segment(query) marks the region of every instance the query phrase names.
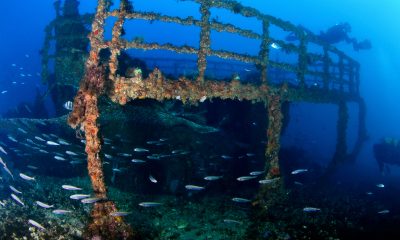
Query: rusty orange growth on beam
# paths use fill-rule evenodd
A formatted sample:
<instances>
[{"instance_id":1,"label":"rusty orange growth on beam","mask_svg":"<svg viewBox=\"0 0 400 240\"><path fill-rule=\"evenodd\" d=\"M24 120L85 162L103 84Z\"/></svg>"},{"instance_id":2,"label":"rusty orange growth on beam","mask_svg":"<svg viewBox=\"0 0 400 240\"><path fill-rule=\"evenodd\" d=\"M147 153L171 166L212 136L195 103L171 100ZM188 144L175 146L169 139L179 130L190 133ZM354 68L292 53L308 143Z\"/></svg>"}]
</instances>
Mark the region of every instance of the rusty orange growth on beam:
<instances>
[{"instance_id":1,"label":"rusty orange growth on beam","mask_svg":"<svg viewBox=\"0 0 400 240\"><path fill-rule=\"evenodd\" d=\"M74 101L74 107L68 119L69 125L74 128L79 128L85 132L86 144L85 150L87 154L88 170L93 189L96 196L104 201L96 202L92 210L92 221L87 228L84 234L87 239L128 239L134 236L132 229L122 221L121 217L114 217L110 215L113 212L117 211L115 204L107 199L107 190L105 185L101 159L99 154L101 149L101 143L98 135L99 129L97 122L99 116L98 103L98 97L104 93L104 89L106 78L106 72L104 67L99 65L99 53L102 47L104 31L104 21L106 16L107 2L104 0L99 0L96 15L92 25L92 32L89 37L91 44L91 50L86 65L86 69L84 77L81 82L80 87Z\"/></svg>"},{"instance_id":2,"label":"rusty orange growth on beam","mask_svg":"<svg viewBox=\"0 0 400 240\"><path fill-rule=\"evenodd\" d=\"M284 94L279 92L277 93L272 92L267 95L268 102L267 107L268 114L268 118L267 139L268 139L267 146L265 154L267 160L269 164L268 169L268 173L266 178L272 178L279 177L280 173L279 162L280 138L281 134L283 119L283 115L281 110L282 102ZM285 86L283 87L281 92L286 92Z\"/></svg>"},{"instance_id":3,"label":"rusty orange growth on beam","mask_svg":"<svg viewBox=\"0 0 400 240\"><path fill-rule=\"evenodd\" d=\"M189 0L200 4L201 19L173 17L153 13L135 12L129 0L121 0L119 10L109 11L109 0L98 0L98 5L90 36L91 50L86 65L86 72L74 101L74 109L69 118L69 124L75 128L81 127L86 132L86 151L88 155L88 168L94 191L98 197L106 198L107 194L100 156L101 145L98 135L99 128L97 121L99 114L97 99L103 93L107 94L113 101L124 104L134 99L152 98L161 101L169 99L175 99L191 104L213 98L247 100L254 102L265 102L268 114L268 142L265 153L268 170L267 178L277 178L280 174L278 158L283 115L281 109L282 102L288 99L308 99L302 93L313 90L307 87L306 76L320 77L327 89L322 92L331 102L339 93L346 98L359 98L358 87L358 64L338 50L321 42L312 34L306 34L291 23L261 13L255 9L243 6L236 1ZM145 80L140 69L135 69L133 78L128 78L118 75L119 62L118 57L122 50L130 49L153 50L168 50L185 54L197 54L197 81L182 77L177 80L167 79L159 69L154 69ZM146 42L139 40L127 41L121 38L125 19L142 19L152 21L174 22L183 25L192 25L200 27L200 42L198 48L186 45L180 46L169 43ZM236 76L230 82L204 79L209 55L253 64L261 71L261 85L240 83ZM135 235L131 229L123 223L121 219L110 217L110 213L116 210L115 205L109 201L95 203L92 213L93 221L88 228L88 236L93 237L101 236L111 239L124 239ZM229 51L211 49L210 31L231 32L252 39L262 39L258 55L252 55ZM223 8L246 17L254 17L263 24L262 34L219 22L215 19L210 20L210 8ZM281 78L275 86L267 79L268 67L272 67L298 75L299 85L289 89ZM273 43L287 53L298 54L298 63L274 62L269 59L269 46ZM268 32L271 25L296 34L300 41L299 46L272 38ZM113 27L111 41L104 41L104 27L105 19L111 16L118 17ZM337 74L329 67L333 65L329 54L341 56L340 69L340 87L336 88ZM307 52L307 44L311 42L325 47L324 56ZM111 54L107 67L101 66L99 54L102 49L108 49ZM310 69L308 60L324 61L324 70ZM344 89L351 83L357 86ZM344 78L346 70L350 79ZM105 81L110 88L105 91ZM347 68L352 68L349 75ZM316 98L311 93L308 97Z\"/></svg>"},{"instance_id":4,"label":"rusty orange growth on beam","mask_svg":"<svg viewBox=\"0 0 400 240\"><path fill-rule=\"evenodd\" d=\"M152 98L161 101L171 99L176 99L184 102L193 104L206 99L216 98L227 99L249 100L255 102L260 102L265 100L265 97L268 93L268 87L264 85L257 86L252 84L242 84L237 80L233 80L229 82L205 81L204 82L194 81L183 77L177 80L170 80L165 78L159 69L155 69L152 73L150 73L148 78L143 79L140 73L136 76L132 78L117 77L115 82L113 91L109 93L112 100L120 104L124 104L131 100L136 99Z\"/></svg>"}]
</instances>

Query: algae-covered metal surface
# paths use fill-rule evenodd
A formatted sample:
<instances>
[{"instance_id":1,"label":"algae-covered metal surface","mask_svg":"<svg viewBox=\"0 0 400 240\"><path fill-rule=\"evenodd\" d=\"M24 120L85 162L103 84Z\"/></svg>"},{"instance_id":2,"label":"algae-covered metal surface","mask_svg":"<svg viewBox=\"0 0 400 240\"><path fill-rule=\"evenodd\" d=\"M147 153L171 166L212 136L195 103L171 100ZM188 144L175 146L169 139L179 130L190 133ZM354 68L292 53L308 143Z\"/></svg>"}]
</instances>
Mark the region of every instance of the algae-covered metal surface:
<instances>
[{"instance_id":1,"label":"algae-covered metal surface","mask_svg":"<svg viewBox=\"0 0 400 240\"><path fill-rule=\"evenodd\" d=\"M330 225L329 213L322 214L314 221L298 213L292 222L284 220L295 207L290 205L289 197L298 197L301 204L308 204L307 199L299 196L298 192L286 190L284 173L279 157L286 152L281 150L281 137L290 117L290 103L303 102L338 105L336 149L326 173L343 163L354 161L366 138L365 120L366 108L359 91L360 80L358 63L337 48L327 44L315 35L291 23L230 0L185 0L178 3L190 2L198 7L199 18L171 16L150 11L144 12L135 10L135 1L120 1L98 0L95 13L79 15L77 0L57 1L53 2L56 16L45 30L45 39L42 51L42 80L48 84L48 92L52 97L58 117L50 119L0 119L0 135L8 138L9 147L19 159L10 169L27 167L20 157L31 157L30 169L51 185L37 189L37 193L46 194L47 188L56 187L60 190L53 193L52 199L59 199L54 203L74 209L74 222L43 215L53 220L46 223L47 232L30 227L31 236L39 239L53 238L60 234L73 238L96 239L270 239L288 239L287 230L299 224L309 224L317 229L316 220ZM167 23L197 28L198 47L170 42L150 42L139 36L129 40L123 38L127 34L125 24L131 20ZM213 48L213 32L227 33L260 43L255 55ZM175 72L186 72L185 66L193 64L189 74L172 74L159 67L150 68L144 58L127 54L132 50L147 52L162 50L179 54L182 59L166 59L174 64ZM220 9L245 18L253 19L262 26L261 33L212 17L212 9ZM60 189L61 184L78 185L90 192L90 205L79 206L68 201ZM354 149L347 147L348 106L352 102L358 104L358 129ZM273 28L293 34L299 39L295 43L273 37ZM57 149L53 157L60 163L54 166L44 161L56 145ZM273 56L273 51L291 55L296 61L285 61ZM250 167L258 167L246 176L235 176L237 169ZM291 235L296 238L309 229L303 228ZM237 196L227 197L236 188L242 191ZM232 71L223 78L216 76L227 69ZM251 180L257 182L244 188L241 184ZM335 230L330 230L317 235L326 237ZM239 114L231 114L232 102ZM33 149L40 155L23 154ZM319 53L310 50L313 46L323 50ZM14 151L18 144L23 144L23 150ZM227 196L216 195L222 188ZM244 132L237 131L240 124L244 125ZM276 224L270 219L278 219L278 214L282 217ZM106 37L107 28L111 33L111 38ZM195 186L199 179L207 181ZM73 176L67 183L64 176ZM188 61L185 56L196 56ZM107 25L110 19L114 20L111 26ZM199 213L199 217L193 217L194 212ZM18 207L9 211L19 212ZM245 114L253 116L249 121ZM42 214L36 208L34 214ZM204 196L201 202L197 196ZM207 190L210 195L202 195ZM27 131L32 137L27 138Z\"/></svg>"}]
</instances>

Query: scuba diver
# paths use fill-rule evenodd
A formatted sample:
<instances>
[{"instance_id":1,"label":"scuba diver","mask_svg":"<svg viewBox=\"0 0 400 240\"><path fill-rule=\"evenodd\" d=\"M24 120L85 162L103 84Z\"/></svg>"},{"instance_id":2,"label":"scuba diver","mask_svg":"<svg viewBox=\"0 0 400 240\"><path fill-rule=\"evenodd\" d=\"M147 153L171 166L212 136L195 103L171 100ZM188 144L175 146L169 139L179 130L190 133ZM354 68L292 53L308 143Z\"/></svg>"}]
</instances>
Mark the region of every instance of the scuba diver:
<instances>
[{"instance_id":1,"label":"scuba diver","mask_svg":"<svg viewBox=\"0 0 400 240\"><path fill-rule=\"evenodd\" d=\"M325 32L320 31L319 38L326 42L330 44L335 44L344 41L347 43L352 44L355 51L370 49L372 46L369 40L365 40L360 42L356 39L354 38L350 38L348 34L349 33L351 32L351 27L349 23L346 22L344 23L337 24L331 27Z\"/></svg>"},{"instance_id":2,"label":"scuba diver","mask_svg":"<svg viewBox=\"0 0 400 240\"><path fill-rule=\"evenodd\" d=\"M318 37L322 40L329 44L335 44L344 41L347 43L352 44L355 51L371 49L372 47L371 43L369 40L359 41L358 40L354 38L350 38L348 34L349 33L351 32L351 27L349 23L346 22L344 23L337 24L331 27L327 30L325 32L321 31ZM298 40L294 33L290 33L286 38L287 41L293 41ZM299 28L304 31L305 35L310 33L310 31L304 27L300 25L298 25Z\"/></svg>"},{"instance_id":3,"label":"scuba diver","mask_svg":"<svg viewBox=\"0 0 400 240\"><path fill-rule=\"evenodd\" d=\"M373 145L373 150L376 161L377 160L379 168L382 174L390 172L390 170L386 165L385 169L385 164L389 164L400 165L400 146L399 141L398 139L390 138L385 138L379 143Z\"/></svg>"}]
</instances>

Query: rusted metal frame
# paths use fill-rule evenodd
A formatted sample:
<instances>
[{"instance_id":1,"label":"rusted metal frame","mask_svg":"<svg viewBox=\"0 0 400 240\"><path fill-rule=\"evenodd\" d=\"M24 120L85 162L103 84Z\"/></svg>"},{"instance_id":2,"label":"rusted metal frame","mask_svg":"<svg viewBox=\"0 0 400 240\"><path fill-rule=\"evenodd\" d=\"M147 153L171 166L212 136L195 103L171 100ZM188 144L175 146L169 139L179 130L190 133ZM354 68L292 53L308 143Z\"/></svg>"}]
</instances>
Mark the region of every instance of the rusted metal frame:
<instances>
[{"instance_id":1,"label":"rusted metal frame","mask_svg":"<svg viewBox=\"0 0 400 240\"><path fill-rule=\"evenodd\" d=\"M246 7L235 1L232 1L221 0L217 1L210 1L211 3L211 7L228 9L236 14L239 14L245 17L255 17L260 20L263 20L264 16L262 13L255 9L250 7ZM209 1L207 0L194 0L194 1L200 3L200 2Z\"/></svg>"},{"instance_id":2,"label":"rusted metal frame","mask_svg":"<svg viewBox=\"0 0 400 240\"><path fill-rule=\"evenodd\" d=\"M204 78L207 65L207 59L206 59L210 52L211 48L210 46L211 42L210 35L211 35L211 31L210 18L211 14L210 9L210 2L212 1L204 1L200 4L201 22L200 40L199 47L197 64L198 68L198 74L197 81L204 82Z\"/></svg>"},{"instance_id":3,"label":"rusted metal frame","mask_svg":"<svg viewBox=\"0 0 400 240\"><path fill-rule=\"evenodd\" d=\"M227 59L232 59L237 60L242 62L258 64L260 63L260 59L257 57L251 56L247 54L243 54L235 53L227 51L221 50L210 50L209 52L209 56L216 56L220 58Z\"/></svg>"},{"instance_id":4,"label":"rusted metal frame","mask_svg":"<svg viewBox=\"0 0 400 240\"><path fill-rule=\"evenodd\" d=\"M358 98L357 102L359 110L358 115L358 134L356 142L353 151L349 154L352 161L355 161L358 155L361 150L364 143L367 139L366 120L365 122L366 116L366 109L365 102L362 98Z\"/></svg>"},{"instance_id":5,"label":"rusted metal frame","mask_svg":"<svg viewBox=\"0 0 400 240\"><path fill-rule=\"evenodd\" d=\"M126 15L126 19L138 19L152 21L156 20L158 21L176 23L183 25L196 26L201 27L201 21L197 20L190 16L186 18L174 17L169 16L150 12L133 12L135 13L130 13ZM254 32L254 31L242 29L231 24L227 24L218 22L214 20L210 21L211 28L219 32L225 32L236 33L242 36L255 39L261 39L261 35ZM119 13L115 10L110 13L110 16L118 17Z\"/></svg>"},{"instance_id":6,"label":"rusted metal frame","mask_svg":"<svg viewBox=\"0 0 400 240\"><path fill-rule=\"evenodd\" d=\"M126 14L127 16L126 7L126 0L122 0L120 3L118 18L114 25L112 29L112 39L110 44L109 47L111 54L109 62L109 80L114 81L115 81L117 71L118 67L118 57L120 54L122 47L121 40L120 42L123 27L125 19Z\"/></svg>"},{"instance_id":7,"label":"rusted metal frame","mask_svg":"<svg viewBox=\"0 0 400 240\"><path fill-rule=\"evenodd\" d=\"M99 93L90 89L90 84L85 85L85 81L89 81L93 79L88 79L90 71L97 72L102 72L98 65L99 65L99 56L98 56L100 49L98 44L102 42L104 31L103 29L105 17L105 0L99 0L95 20L92 24L92 31L89 36L91 45L91 50L86 63L86 73L77 96L75 97L74 108L69 117L69 124L74 128L78 128L81 124L86 134L86 151L88 155L88 164L89 174L91 178L94 192L99 197L106 197L106 188L104 182L104 177L102 171L102 167L101 160L99 156L100 146L100 141L97 135L98 129L96 122L98 115L97 100ZM82 95L78 96L80 92ZM98 81L102 81L100 78Z\"/></svg>"},{"instance_id":8,"label":"rusted metal frame","mask_svg":"<svg viewBox=\"0 0 400 240\"><path fill-rule=\"evenodd\" d=\"M259 55L260 60L261 72L261 80L262 84L267 84L267 69L269 58L269 46L270 42L269 35L269 23L267 20L263 20L262 25L262 32L263 32Z\"/></svg>"},{"instance_id":9,"label":"rusted metal frame","mask_svg":"<svg viewBox=\"0 0 400 240\"><path fill-rule=\"evenodd\" d=\"M282 105L284 97L287 92L287 86L283 85L281 88L274 91L270 90L267 95L266 104L268 115L267 141L267 143L265 154L266 160L266 169L268 172L265 179L272 179L280 176L279 158L280 144L280 139L282 128L283 120Z\"/></svg>"},{"instance_id":10,"label":"rusted metal frame","mask_svg":"<svg viewBox=\"0 0 400 240\"><path fill-rule=\"evenodd\" d=\"M105 92L105 81L106 77L105 68L99 65L100 61L99 53L104 45L104 26L108 8L106 0L99 0L98 3L94 21L92 23L92 31L89 36L91 47L90 53L86 63L85 75L84 76L77 94L74 99L73 110L70 114L68 120L69 125L73 128L78 128L85 131L86 146L85 150L87 154L88 171L92 186L95 196L104 200L94 204L91 214L92 218L92 222L88 225L84 234L86 239L127 239L133 236L133 233L129 226L124 224L121 218L110 216L111 213L117 211L114 203L107 200L107 193L102 166L102 161L100 156L101 146L101 142L98 135L99 129L97 122L99 116L98 101L98 97Z\"/></svg>"},{"instance_id":11,"label":"rusted metal frame","mask_svg":"<svg viewBox=\"0 0 400 240\"><path fill-rule=\"evenodd\" d=\"M173 51L178 53L193 54L197 54L198 52L199 51L195 48L190 46L176 46L172 44L168 43L164 44L153 43L149 43L129 42L121 39L120 44L121 45L123 49L132 49L153 50L168 50Z\"/></svg>"},{"instance_id":12,"label":"rusted metal frame","mask_svg":"<svg viewBox=\"0 0 400 240\"><path fill-rule=\"evenodd\" d=\"M49 69L48 65L51 58L54 58L54 55L50 55L49 53L51 45L51 41L53 40L54 36L52 36L52 30L54 29L55 21L54 19L50 24L46 26L45 31L45 35L43 47L40 52L41 52L42 58L42 69L41 74L42 82L44 83L48 81L49 73Z\"/></svg>"},{"instance_id":13,"label":"rusted metal frame","mask_svg":"<svg viewBox=\"0 0 400 240\"><path fill-rule=\"evenodd\" d=\"M131 100L136 99L152 98L161 101L168 99L178 99L185 103L195 104L202 98L206 97L208 99L213 98L230 99L247 100L255 102L263 101L268 92L268 87L264 85L258 86L251 84L243 84L236 80L233 80L229 82L221 81L203 81L205 82L194 81L183 77L176 80L171 80L164 77L159 69L155 69L145 80L140 77L127 78L123 77L118 77L114 84L113 92L109 93L110 98L114 101L120 104L124 104Z\"/></svg>"},{"instance_id":14,"label":"rusted metal frame","mask_svg":"<svg viewBox=\"0 0 400 240\"><path fill-rule=\"evenodd\" d=\"M300 37L299 51L298 60L298 68L296 72L297 72L297 78L300 84L300 87L303 88L305 87L305 75L307 71L307 46L306 48L307 41L305 38L304 34L303 36Z\"/></svg>"},{"instance_id":15,"label":"rusted metal frame","mask_svg":"<svg viewBox=\"0 0 400 240\"><path fill-rule=\"evenodd\" d=\"M250 30L245 30L235 26L231 24L226 24L213 21L210 23L212 29L218 31L218 32L222 32L237 33L237 34L248 38L257 39L262 39L262 37L261 35Z\"/></svg>"},{"instance_id":16,"label":"rusted metal frame","mask_svg":"<svg viewBox=\"0 0 400 240\"><path fill-rule=\"evenodd\" d=\"M338 103L338 110L337 131L337 138L335 151L332 162L333 167L342 162L345 162L347 159L347 139L346 134L348 123L348 118L349 118L347 105L345 101L341 99Z\"/></svg>"},{"instance_id":17,"label":"rusted metal frame","mask_svg":"<svg viewBox=\"0 0 400 240\"><path fill-rule=\"evenodd\" d=\"M360 72L359 74L360 67L359 63L355 63L355 93L358 97L359 96L359 92L360 78Z\"/></svg>"},{"instance_id":18,"label":"rusted metal frame","mask_svg":"<svg viewBox=\"0 0 400 240\"><path fill-rule=\"evenodd\" d=\"M348 81L349 87L349 91L351 94L355 94L354 81L354 67L352 62L349 62L349 70L348 68L349 76L349 83Z\"/></svg>"},{"instance_id":19,"label":"rusted metal frame","mask_svg":"<svg viewBox=\"0 0 400 240\"><path fill-rule=\"evenodd\" d=\"M338 65L339 71L339 87L341 92L345 91L344 90L344 67L343 56L341 55L339 55L339 61Z\"/></svg>"}]
</instances>

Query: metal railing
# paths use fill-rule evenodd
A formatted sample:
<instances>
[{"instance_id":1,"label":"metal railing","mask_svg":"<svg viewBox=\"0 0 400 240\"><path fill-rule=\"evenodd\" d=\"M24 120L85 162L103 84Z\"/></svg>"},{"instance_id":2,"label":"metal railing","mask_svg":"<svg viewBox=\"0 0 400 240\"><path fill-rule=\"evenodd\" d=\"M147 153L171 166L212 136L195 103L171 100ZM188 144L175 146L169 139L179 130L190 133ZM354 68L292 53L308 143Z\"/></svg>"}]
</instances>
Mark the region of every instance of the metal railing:
<instances>
[{"instance_id":1,"label":"metal railing","mask_svg":"<svg viewBox=\"0 0 400 240\"><path fill-rule=\"evenodd\" d=\"M198 81L204 81L206 68L208 67L207 58L211 56L253 64L259 69L261 82L266 85L271 82L267 75L268 69L276 68L296 76L295 81L299 87L313 86L328 90L334 90L358 96L359 76L359 64L339 50L325 43L315 35L302 29L290 23L269 15L263 14L253 8L245 7L234 1L225 0L219 1L195 0L185 0L199 3L201 19L195 19L190 16L186 18L171 16L150 12L141 12L133 10L128 1L121 1L119 9L108 12L106 17L114 17L118 19L114 24L111 41L104 41L104 48L109 47L113 55L112 62L118 63L116 57L123 50L135 49L146 50L167 50L182 54L195 54L197 58ZM120 36L126 20L138 20L155 21L200 27L200 42L198 48L186 45L180 46L170 43L161 44L156 42L146 42L142 39L126 40ZM216 50L211 47L211 31L233 33L249 39L261 40L258 55L252 55L223 50ZM254 31L243 29L232 24L227 24L211 18L211 8L221 8L243 16L256 19L262 23L262 35ZM278 46L283 53L295 54L298 60L295 64L288 62L271 60L270 55L271 44ZM298 39L298 44L278 39L270 36L271 25L289 33L293 33ZM307 50L309 44L314 44L323 48L323 53L319 54ZM111 80L116 78L117 71L111 71ZM274 79L274 83L279 83L280 79ZM337 63L332 59L338 59Z\"/></svg>"}]
</instances>

